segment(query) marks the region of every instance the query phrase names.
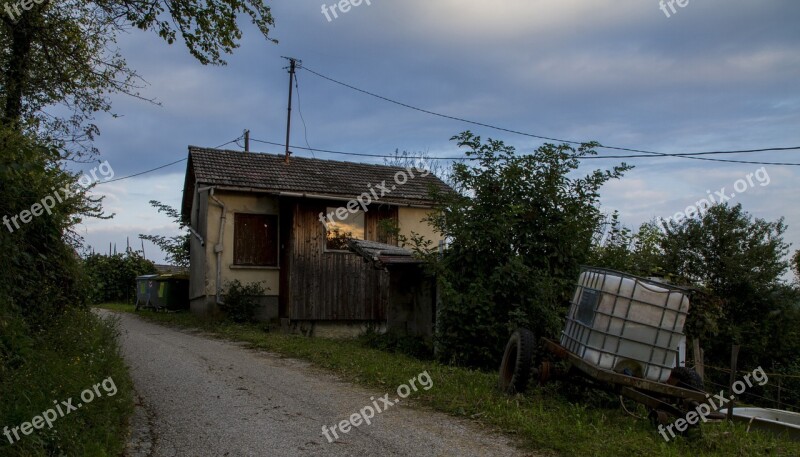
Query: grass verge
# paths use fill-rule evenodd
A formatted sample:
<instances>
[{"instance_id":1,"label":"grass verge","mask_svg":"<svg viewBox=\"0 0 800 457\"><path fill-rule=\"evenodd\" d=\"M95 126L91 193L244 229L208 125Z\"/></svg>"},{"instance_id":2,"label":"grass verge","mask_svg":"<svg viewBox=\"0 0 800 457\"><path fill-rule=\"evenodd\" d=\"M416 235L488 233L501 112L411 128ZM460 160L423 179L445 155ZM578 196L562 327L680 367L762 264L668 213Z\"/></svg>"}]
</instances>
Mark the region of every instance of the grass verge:
<instances>
[{"instance_id":1,"label":"grass verge","mask_svg":"<svg viewBox=\"0 0 800 457\"><path fill-rule=\"evenodd\" d=\"M615 457L623 455L634 455L674 457L681 456L800 456L800 444L782 440L759 433L748 433L741 425L721 424L704 424L702 436L691 441L680 438L666 443L646 420L637 420L625 414L619 407L587 406L585 401L572 400L562 392L576 390L573 386L554 384L535 390L524 396L506 396L496 389L497 375L421 360L368 348L354 340L330 340L267 332L265 326L234 324L205 319L186 313L157 313L146 311L137 314L148 320L174 326L199 329L219 337L250 343L251 347L306 360L353 382L385 392L391 392L417 374L427 370L433 380L433 387L427 391L421 390L413 395L415 402L455 416L467 418L513 437L523 449L534 451L538 455ZM102 307L116 311L133 312L132 306L112 304Z\"/></svg>"},{"instance_id":2,"label":"grass verge","mask_svg":"<svg viewBox=\"0 0 800 457\"><path fill-rule=\"evenodd\" d=\"M19 357L3 366L0 382L0 427L9 427L0 434L0 456L120 456L126 443L128 420L133 411L132 383L118 349L115 322L102 320L89 310L69 310L45 329L33 332L22 327L20 322L16 321L16 334L27 341L18 341ZM34 418L52 409L50 425ZM73 407L82 406L72 411L63 402L70 403ZM0 315L0 324L11 324ZM92 392L84 395L86 388Z\"/></svg>"}]
</instances>

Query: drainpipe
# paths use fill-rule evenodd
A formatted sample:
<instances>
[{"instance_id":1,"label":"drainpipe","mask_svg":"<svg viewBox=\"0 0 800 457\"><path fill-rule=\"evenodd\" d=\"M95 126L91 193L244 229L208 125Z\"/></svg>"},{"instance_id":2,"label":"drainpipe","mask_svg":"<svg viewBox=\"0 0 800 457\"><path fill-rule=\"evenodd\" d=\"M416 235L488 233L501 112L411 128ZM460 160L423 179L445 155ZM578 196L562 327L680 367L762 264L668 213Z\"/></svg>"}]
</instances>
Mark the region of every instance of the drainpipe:
<instances>
[{"instance_id":1,"label":"drainpipe","mask_svg":"<svg viewBox=\"0 0 800 457\"><path fill-rule=\"evenodd\" d=\"M191 234L195 236L199 241L202 247L205 247L205 242L203 238L195 229L190 226L187 226L187 228Z\"/></svg>"},{"instance_id":2,"label":"drainpipe","mask_svg":"<svg viewBox=\"0 0 800 457\"><path fill-rule=\"evenodd\" d=\"M224 231L227 215L227 206L214 195L215 187L208 187L206 188L198 189L198 193L209 189L209 198L213 200L222 210L219 229L218 242L215 246L214 250L216 254L216 305L223 305L221 293L222 286L221 281L222 255L224 248L223 243Z\"/></svg>"}]
</instances>

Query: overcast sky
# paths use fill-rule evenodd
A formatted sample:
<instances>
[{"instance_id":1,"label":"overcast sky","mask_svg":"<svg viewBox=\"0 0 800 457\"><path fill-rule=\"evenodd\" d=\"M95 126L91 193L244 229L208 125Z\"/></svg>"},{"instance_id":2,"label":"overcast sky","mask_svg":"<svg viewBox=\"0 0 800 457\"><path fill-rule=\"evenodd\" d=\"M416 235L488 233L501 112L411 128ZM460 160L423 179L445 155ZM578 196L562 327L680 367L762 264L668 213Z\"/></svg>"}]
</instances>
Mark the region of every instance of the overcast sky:
<instances>
[{"instance_id":1,"label":"overcast sky","mask_svg":"<svg viewBox=\"0 0 800 457\"><path fill-rule=\"evenodd\" d=\"M161 107L121 96L113 99L118 118L99 117L101 160L108 160L117 179L187 157L187 145L214 147L239 137L246 127L255 139L284 142L288 77L283 56L296 57L312 70L353 85L428 110L544 136L668 153L800 146L800 3L796 0L688 0L687 6L661 9L658 0L507 0L490 3L467 0L371 0L327 20L320 0L270 1L277 26L271 34L280 44L268 43L245 19L243 44L224 67L204 67L191 58L181 43L169 46L152 34L135 31L120 38L119 44L130 65L149 83L142 94L160 101ZM800 247L799 167L761 165L720 163L676 158L625 159L637 167L603 189L603 211L620 210L624 224L634 227L654 217L668 217L712 193L722 190L754 216L774 220L784 216L789 227L787 240ZM540 140L443 119L393 105L334 84L302 70L298 72L301 110L310 147L368 154L390 154L396 149L442 157L463 156L449 139L467 128L486 138L502 139L525 154L541 144ZM111 220L88 220L78 228L88 244L103 252L111 241L123 250L127 237L139 248L138 233L175 234L177 228L147 204L152 198L179 207L186 161L149 174L96 187L106 196L105 209L117 215ZM711 157L755 161L800 163L799 151L788 151ZM307 145L295 98L292 144ZM382 163L382 159L336 156L317 152L315 157ZM585 169L613 166L620 159L586 161ZM162 263L164 257L151 245L145 244L147 257ZM279 153L282 148L253 143L252 150ZM603 155L620 154L612 150L600 150Z\"/></svg>"}]
</instances>

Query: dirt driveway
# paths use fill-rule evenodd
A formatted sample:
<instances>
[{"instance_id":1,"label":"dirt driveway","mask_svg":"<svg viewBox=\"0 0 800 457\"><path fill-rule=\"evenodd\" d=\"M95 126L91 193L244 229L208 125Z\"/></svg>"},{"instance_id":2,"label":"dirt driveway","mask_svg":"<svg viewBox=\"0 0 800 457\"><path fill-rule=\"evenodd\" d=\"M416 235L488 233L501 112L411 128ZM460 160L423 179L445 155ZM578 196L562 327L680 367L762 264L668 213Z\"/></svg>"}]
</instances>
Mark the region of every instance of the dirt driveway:
<instances>
[{"instance_id":1,"label":"dirt driveway","mask_svg":"<svg viewBox=\"0 0 800 457\"><path fill-rule=\"evenodd\" d=\"M498 456L524 455L512 447L507 440L480 430L472 424L441 414L398 404L375 416L371 425L361 424L331 443L322 435L322 426L338 424L386 393L353 386L302 362L244 348L240 345L149 323L129 314L119 314L122 333L121 342L125 359L131 370L140 406L135 417L129 456Z\"/></svg>"}]
</instances>

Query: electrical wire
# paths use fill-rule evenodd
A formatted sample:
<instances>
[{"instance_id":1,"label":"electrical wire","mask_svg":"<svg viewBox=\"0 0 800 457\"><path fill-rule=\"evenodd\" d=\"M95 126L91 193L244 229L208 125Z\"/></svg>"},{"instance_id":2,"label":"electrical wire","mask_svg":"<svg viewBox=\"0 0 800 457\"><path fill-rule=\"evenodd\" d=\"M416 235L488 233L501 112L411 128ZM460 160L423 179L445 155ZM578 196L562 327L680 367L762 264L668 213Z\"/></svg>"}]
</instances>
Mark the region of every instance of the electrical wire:
<instances>
[{"instance_id":1,"label":"electrical wire","mask_svg":"<svg viewBox=\"0 0 800 457\"><path fill-rule=\"evenodd\" d=\"M309 140L308 142L307 126L302 113L301 102L301 98L299 86L299 82L296 73L295 76L295 84L297 97L298 111L302 122L304 127L304 131L305 141L308 147L312 154L312 157L315 158L314 149L310 147Z\"/></svg>"},{"instance_id":2,"label":"electrical wire","mask_svg":"<svg viewBox=\"0 0 800 457\"><path fill-rule=\"evenodd\" d=\"M178 160L158 167L127 176L106 181L98 182L96 185L107 184L139 176L168 167L187 160L187 158L183 158Z\"/></svg>"},{"instance_id":3,"label":"electrical wire","mask_svg":"<svg viewBox=\"0 0 800 457\"><path fill-rule=\"evenodd\" d=\"M315 148L314 151L332 154L379 158L394 158L393 155L370 154L328 150ZM581 160L621 158L658 158L655 156L629 155L617 155L613 156L588 156L580 157ZM762 165L791 166L800 166L800 163L780 163L747 161L742 163L748 163ZM430 157L429 160L480 160L475 157ZM252 141L276 146L284 146L284 143L273 142L255 139L251 139ZM309 148L289 145L291 149L309 150Z\"/></svg>"},{"instance_id":4,"label":"electrical wire","mask_svg":"<svg viewBox=\"0 0 800 457\"><path fill-rule=\"evenodd\" d=\"M238 137L221 145L215 147L212 149L219 149L232 143L235 143L242 139L244 136L244 134L243 134Z\"/></svg>"},{"instance_id":5,"label":"electrical wire","mask_svg":"<svg viewBox=\"0 0 800 457\"><path fill-rule=\"evenodd\" d=\"M384 158L393 158L393 155L382 155L359 153L355 153L322 149L315 148L314 151L325 153L365 157ZM251 138L251 141L271 145L283 147L285 145L281 143L262 140ZM474 158L468 158L463 157L459 158L431 158L438 160L474 160ZM311 150L311 148L290 145L290 149Z\"/></svg>"},{"instance_id":6,"label":"electrical wire","mask_svg":"<svg viewBox=\"0 0 800 457\"><path fill-rule=\"evenodd\" d=\"M586 143L581 141L562 139L529 133L449 115L438 113L392 99L354 86L324 75L300 64L299 68L321 78L350 89L382 100L400 106L434 116L506 132L553 142L581 145ZM800 163L788 163L743 161L728 159L716 159L704 157L694 157L700 155L737 154L742 153L800 150L800 146L753 149L747 150L715 151L705 151L690 153L671 154L645 150L604 145L600 144L598 148L645 154L666 157L674 157L717 162L771 165L800 166ZM594 158L641 158L641 154L634 156L623 156L591 157Z\"/></svg>"},{"instance_id":7,"label":"electrical wire","mask_svg":"<svg viewBox=\"0 0 800 457\"><path fill-rule=\"evenodd\" d=\"M107 184L128 179L150 173L185 161L189 158L187 157L154 168L130 175L106 181L95 183L98 185ZM232 143L239 141L243 136L237 138L214 148L214 149L218 149Z\"/></svg>"}]
</instances>

